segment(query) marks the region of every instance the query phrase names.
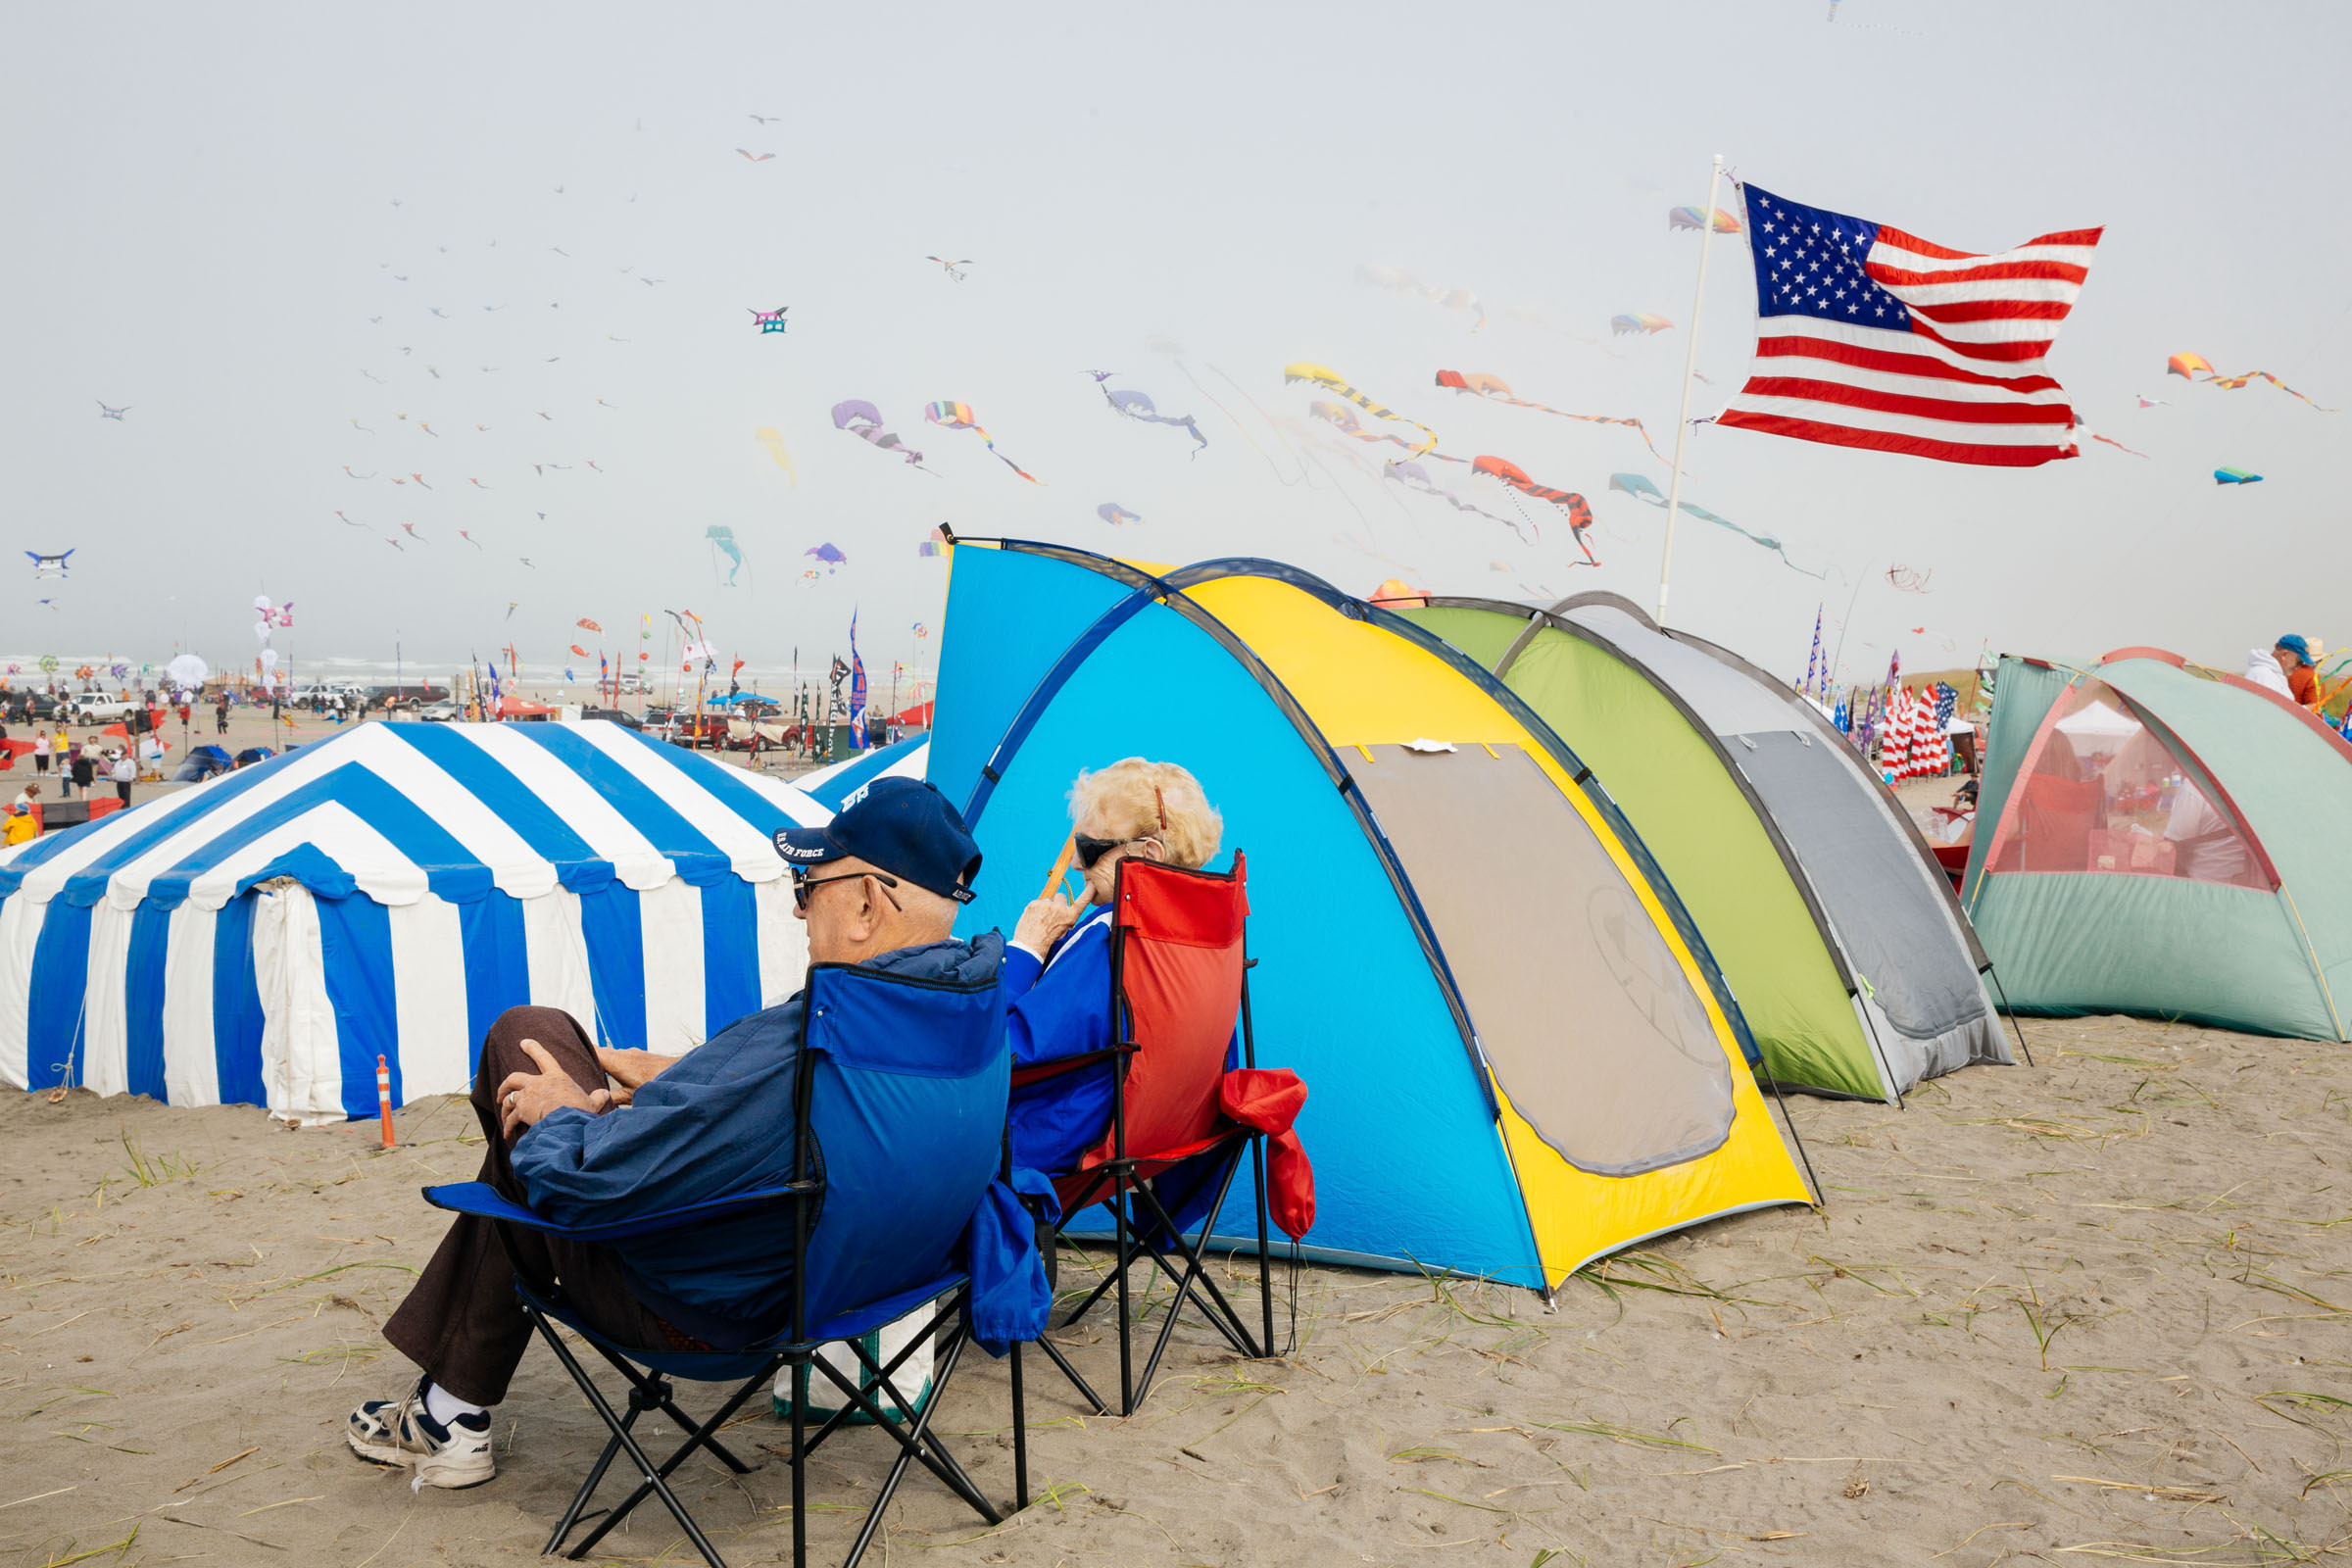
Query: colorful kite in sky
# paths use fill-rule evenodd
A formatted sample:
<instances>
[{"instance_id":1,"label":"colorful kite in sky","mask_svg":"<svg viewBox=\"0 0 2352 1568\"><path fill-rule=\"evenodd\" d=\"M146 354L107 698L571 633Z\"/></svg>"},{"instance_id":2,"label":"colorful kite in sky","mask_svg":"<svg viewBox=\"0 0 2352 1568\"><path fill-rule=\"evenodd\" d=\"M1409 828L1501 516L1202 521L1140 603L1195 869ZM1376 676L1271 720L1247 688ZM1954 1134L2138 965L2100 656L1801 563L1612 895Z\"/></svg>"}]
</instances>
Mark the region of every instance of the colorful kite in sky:
<instances>
[{"instance_id":1,"label":"colorful kite in sky","mask_svg":"<svg viewBox=\"0 0 2352 1568\"><path fill-rule=\"evenodd\" d=\"M761 426L755 430L755 441L765 449L777 466L786 472L789 481L797 488L797 476L786 451L780 432L773 427Z\"/></svg>"},{"instance_id":2,"label":"colorful kite in sky","mask_svg":"<svg viewBox=\"0 0 2352 1568\"><path fill-rule=\"evenodd\" d=\"M2339 411L2322 406L2269 372L2259 370L2229 376L2222 376L2206 358L2192 353L2171 355L2167 363L2168 373L2195 381L2198 372L2202 372L2208 385L2230 390L2242 389L2255 380L2265 381L2321 412L2334 413Z\"/></svg>"},{"instance_id":3,"label":"colorful kite in sky","mask_svg":"<svg viewBox=\"0 0 2352 1568\"><path fill-rule=\"evenodd\" d=\"M952 542L944 526L936 527L918 544L918 559L937 559L947 555Z\"/></svg>"},{"instance_id":4,"label":"colorful kite in sky","mask_svg":"<svg viewBox=\"0 0 2352 1568\"><path fill-rule=\"evenodd\" d=\"M1362 426L1353 412L1345 405L1325 400L1311 400L1308 407L1310 416L1324 420L1350 438L1370 444L1393 444L1404 448L1415 457L1419 456L1412 441L1397 435L1369 431ZM1410 457L1396 461L1412 461Z\"/></svg>"},{"instance_id":5,"label":"colorful kite in sky","mask_svg":"<svg viewBox=\"0 0 2352 1568\"><path fill-rule=\"evenodd\" d=\"M738 573L744 564L744 556L734 537L731 527L723 525L709 525L705 535L717 554L725 557L732 564L723 586L733 586Z\"/></svg>"},{"instance_id":6,"label":"colorful kite in sky","mask_svg":"<svg viewBox=\"0 0 2352 1568\"><path fill-rule=\"evenodd\" d=\"M1418 462L1405 461L1388 465L1384 470L1384 477L1399 482L1410 488L1446 501L1454 510L1473 514L1501 523L1525 540L1533 526L1491 513L1439 484ZM1540 540L1540 530L1536 530L1536 539Z\"/></svg>"},{"instance_id":7,"label":"colorful kite in sky","mask_svg":"<svg viewBox=\"0 0 2352 1568\"><path fill-rule=\"evenodd\" d=\"M116 408L105 405L102 400L97 400L103 418L121 421L130 406Z\"/></svg>"},{"instance_id":8,"label":"colorful kite in sky","mask_svg":"<svg viewBox=\"0 0 2352 1568\"><path fill-rule=\"evenodd\" d=\"M1436 386L1486 397L1491 400L1581 421L1629 426L1636 429L1653 455L1665 461L1648 437L1645 427L1640 418L1573 414L1518 398L1500 377L1490 374L1440 369L1436 377Z\"/></svg>"},{"instance_id":9,"label":"colorful kite in sky","mask_svg":"<svg viewBox=\"0 0 2352 1568\"><path fill-rule=\"evenodd\" d=\"M1408 459L1417 459L1434 450L1438 438L1430 427L1396 413L1374 402L1345 380L1333 368L1310 362L1296 362L1284 368L1283 374L1286 381L1303 380L1324 386L1381 419L1410 424L1424 433L1425 441L1408 453Z\"/></svg>"},{"instance_id":10,"label":"colorful kite in sky","mask_svg":"<svg viewBox=\"0 0 2352 1568\"><path fill-rule=\"evenodd\" d=\"M50 555L29 551L24 552L33 563L33 575L36 580L51 576L64 577L69 574L68 562L74 550L70 549L62 553Z\"/></svg>"},{"instance_id":11,"label":"colorful kite in sky","mask_svg":"<svg viewBox=\"0 0 2352 1568\"><path fill-rule=\"evenodd\" d=\"M814 558L825 564L829 574L848 562L849 558L832 543L827 542L804 551L804 556Z\"/></svg>"},{"instance_id":12,"label":"colorful kite in sky","mask_svg":"<svg viewBox=\"0 0 2352 1568\"><path fill-rule=\"evenodd\" d=\"M1791 570L1826 581L1827 571L1814 572L1798 566L1788 559L1781 541L1770 535L1756 533L1703 509L1685 502L1678 507L1681 514L1726 529L1775 552ZM1626 493L1646 504L1663 509L1668 505L1668 498L1645 476L1634 473L1615 473L1610 476L1609 489Z\"/></svg>"},{"instance_id":13,"label":"colorful kite in sky","mask_svg":"<svg viewBox=\"0 0 2352 1568\"><path fill-rule=\"evenodd\" d=\"M899 453L909 466L921 466L922 453L906 446L897 435L884 428L880 412L874 404L863 400L851 399L838 403L831 409L831 417L837 428L849 430L878 449Z\"/></svg>"},{"instance_id":14,"label":"colorful kite in sky","mask_svg":"<svg viewBox=\"0 0 2352 1568\"><path fill-rule=\"evenodd\" d=\"M1145 520L1143 516L1115 503L1106 502L1096 508L1098 515L1102 521L1115 526L1131 522L1140 523Z\"/></svg>"},{"instance_id":15,"label":"colorful kite in sky","mask_svg":"<svg viewBox=\"0 0 2352 1568\"><path fill-rule=\"evenodd\" d=\"M786 318L789 306L770 312L760 312L755 309L749 313L754 315L756 323L760 334L787 332L788 324Z\"/></svg>"},{"instance_id":16,"label":"colorful kite in sky","mask_svg":"<svg viewBox=\"0 0 2352 1568\"><path fill-rule=\"evenodd\" d=\"M1548 502L1559 508L1568 518L1575 539L1586 558L1585 564L1600 564L1592 555L1586 536L1592 525L1593 517L1589 504L1581 494L1559 490L1539 484L1515 465L1497 457L1481 456L1472 461L1473 471L1493 477L1515 491L1535 499Z\"/></svg>"},{"instance_id":17,"label":"colorful kite in sky","mask_svg":"<svg viewBox=\"0 0 2352 1568\"><path fill-rule=\"evenodd\" d=\"M926 259L942 266L948 275L952 280L959 282L964 280L965 274L959 270L972 265L971 259L949 260L936 255L929 255Z\"/></svg>"},{"instance_id":18,"label":"colorful kite in sky","mask_svg":"<svg viewBox=\"0 0 2352 1568\"><path fill-rule=\"evenodd\" d=\"M1672 208L1668 215L1669 229L1697 231L1708 227L1707 210L1694 205ZM1713 230L1718 233L1739 233L1742 231L1740 219L1719 209L1712 209Z\"/></svg>"},{"instance_id":19,"label":"colorful kite in sky","mask_svg":"<svg viewBox=\"0 0 2352 1568\"><path fill-rule=\"evenodd\" d=\"M601 634L603 630L600 624L587 617L582 617L575 621L575 626L593 633Z\"/></svg>"},{"instance_id":20,"label":"colorful kite in sky","mask_svg":"<svg viewBox=\"0 0 2352 1568\"><path fill-rule=\"evenodd\" d=\"M1378 585L1367 598L1372 605L1395 609L1401 608L1418 608L1426 605L1431 596L1428 590L1411 586L1400 578L1389 578Z\"/></svg>"},{"instance_id":21,"label":"colorful kite in sky","mask_svg":"<svg viewBox=\"0 0 2352 1568\"><path fill-rule=\"evenodd\" d=\"M2262 482L2263 475L2239 468L2225 467L2214 470L2214 478L2217 484L2228 484L2240 485Z\"/></svg>"},{"instance_id":22,"label":"colorful kite in sky","mask_svg":"<svg viewBox=\"0 0 2352 1568\"><path fill-rule=\"evenodd\" d=\"M1653 334L1673 327L1673 322L1661 315L1645 314L1622 314L1611 317L1609 323L1613 335L1628 335L1638 333Z\"/></svg>"},{"instance_id":23,"label":"colorful kite in sky","mask_svg":"<svg viewBox=\"0 0 2352 1568\"><path fill-rule=\"evenodd\" d=\"M978 434L991 452L1022 478L1034 484L1043 483L997 449L992 436L978 423L973 410L966 404L951 401L939 401L926 406L924 416L927 421L955 429L968 429Z\"/></svg>"},{"instance_id":24,"label":"colorful kite in sky","mask_svg":"<svg viewBox=\"0 0 2352 1568\"><path fill-rule=\"evenodd\" d=\"M1188 429L1197 443L1195 455L1208 444L1194 416L1171 416L1158 414L1152 400L1146 394L1138 391L1116 390L1103 387L1103 395L1114 411L1128 417L1143 421L1162 423ZM1088 372L1095 374L1101 379L1101 372Z\"/></svg>"}]
</instances>

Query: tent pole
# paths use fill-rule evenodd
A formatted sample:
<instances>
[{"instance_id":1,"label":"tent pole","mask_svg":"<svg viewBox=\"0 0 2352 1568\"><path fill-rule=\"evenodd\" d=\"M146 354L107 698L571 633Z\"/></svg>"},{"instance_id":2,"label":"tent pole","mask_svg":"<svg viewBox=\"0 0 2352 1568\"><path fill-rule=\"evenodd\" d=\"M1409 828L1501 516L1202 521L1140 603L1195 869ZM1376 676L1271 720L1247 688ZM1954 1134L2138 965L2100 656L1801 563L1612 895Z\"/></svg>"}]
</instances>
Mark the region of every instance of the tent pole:
<instances>
[{"instance_id":1,"label":"tent pole","mask_svg":"<svg viewBox=\"0 0 2352 1568\"><path fill-rule=\"evenodd\" d=\"M1814 1206L1818 1209L1826 1207L1822 1187L1789 1112L1783 1088L1776 1075L1767 1070L1764 1075L1778 1102L1791 1141L1796 1147L1814 1195Z\"/></svg>"},{"instance_id":2,"label":"tent pole","mask_svg":"<svg viewBox=\"0 0 2352 1568\"><path fill-rule=\"evenodd\" d=\"M1991 979L1999 999L2001 1010L2007 1015L2029 1066L2036 1066L2022 1031L2022 1025L2007 999L1994 966L1988 963L1983 972Z\"/></svg>"},{"instance_id":3,"label":"tent pole","mask_svg":"<svg viewBox=\"0 0 2352 1568\"><path fill-rule=\"evenodd\" d=\"M1703 307L1710 244L1715 227L1715 202L1724 161L1719 153L1713 158L1706 206L1702 214L1700 252L1693 307L1690 318L1666 515L1655 620L1661 628L1666 624L1671 561L1684 470L1684 453L1688 437L1690 389L1694 373L1699 322Z\"/></svg>"}]
</instances>

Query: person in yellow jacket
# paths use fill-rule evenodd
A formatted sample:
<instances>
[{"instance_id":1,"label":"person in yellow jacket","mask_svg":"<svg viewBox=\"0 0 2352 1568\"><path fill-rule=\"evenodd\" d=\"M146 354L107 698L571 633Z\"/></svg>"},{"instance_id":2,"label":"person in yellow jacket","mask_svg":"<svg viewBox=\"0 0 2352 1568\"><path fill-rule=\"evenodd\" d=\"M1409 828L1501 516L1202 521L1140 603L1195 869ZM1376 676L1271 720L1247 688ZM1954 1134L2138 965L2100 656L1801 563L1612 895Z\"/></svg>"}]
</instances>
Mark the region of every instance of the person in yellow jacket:
<instances>
[{"instance_id":1,"label":"person in yellow jacket","mask_svg":"<svg viewBox=\"0 0 2352 1568\"><path fill-rule=\"evenodd\" d=\"M17 804L7 818L4 832L0 832L0 847L13 847L37 837L40 830L28 807Z\"/></svg>"}]
</instances>

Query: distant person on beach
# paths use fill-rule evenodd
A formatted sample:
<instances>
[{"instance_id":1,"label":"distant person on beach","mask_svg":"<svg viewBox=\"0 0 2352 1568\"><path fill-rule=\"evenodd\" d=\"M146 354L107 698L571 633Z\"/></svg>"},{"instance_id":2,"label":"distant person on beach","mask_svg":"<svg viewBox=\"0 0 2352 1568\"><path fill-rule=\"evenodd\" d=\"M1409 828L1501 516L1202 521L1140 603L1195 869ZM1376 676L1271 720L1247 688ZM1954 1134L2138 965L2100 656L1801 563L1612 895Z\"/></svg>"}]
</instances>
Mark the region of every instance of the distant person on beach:
<instances>
[{"instance_id":1,"label":"distant person on beach","mask_svg":"<svg viewBox=\"0 0 2352 1568\"><path fill-rule=\"evenodd\" d=\"M27 783L12 803L12 807L34 807L41 804L41 786L36 780Z\"/></svg>"},{"instance_id":2,"label":"distant person on beach","mask_svg":"<svg viewBox=\"0 0 2352 1568\"><path fill-rule=\"evenodd\" d=\"M38 836L39 825L31 813L31 808L21 800L11 808L4 833L0 833L0 847L12 847L28 841Z\"/></svg>"},{"instance_id":3,"label":"distant person on beach","mask_svg":"<svg viewBox=\"0 0 2352 1568\"><path fill-rule=\"evenodd\" d=\"M98 760L95 742L84 741L75 748L71 765L71 774L74 786L86 798L96 778Z\"/></svg>"},{"instance_id":4,"label":"distant person on beach","mask_svg":"<svg viewBox=\"0 0 2352 1568\"><path fill-rule=\"evenodd\" d=\"M36 774L47 774L50 769L52 753L55 742L54 730L46 737L35 727L32 739L32 751Z\"/></svg>"},{"instance_id":5,"label":"distant person on beach","mask_svg":"<svg viewBox=\"0 0 2352 1568\"><path fill-rule=\"evenodd\" d=\"M563 1224L609 1223L780 1185L789 1179L804 999L800 995L733 1023L683 1057L599 1048L573 1017L552 1006L516 1006L500 1015L484 1039L470 1097L487 1144L479 1179ZM969 983L993 980L1002 962L1002 938L992 931L966 944L951 931L981 863L978 849L956 810L930 783L886 777L824 827L782 829L775 844L792 868L796 915L806 922L811 962L864 965L908 978ZM466 1488L495 1477L488 1406L501 1402L533 1333L515 1298L514 1267L488 1221L459 1217L382 1332L425 1373L404 1397L362 1403L349 1417L346 1442L363 1460L414 1469L416 1487ZM631 1344L687 1350L739 1348L773 1336L787 1321L792 1281L772 1217L754 1217L601 1247L522 1232L514 1239L526 1270L559 1280L569 1307L597 1329ZM921 1130L909 1128L907 1155L919 1158Z\"/></svg>"},{"instance_id":6,"label":"distant person on beach","mask_svg":"<svg viewBox=\"0 0 2352 1568\"><path fill-rule=\"evenodd\" d=\"M129 751L125 749L117 754L111 771L112 780L115 784L121 804L126 808L131 804L131 791L137 775L136 764Z\"/></svg>"},{"instance_id":7,"label":"distant person on beach","mask_svg":"<svg viewBox=\"0 0 2352 1568\"><path fill-rule=\"evenodd\" d=\"M1118 1036L1111 1009L1110 908L1118 861L1129 857L1198 869L1217 853L1222 821L1192 773L1176 764L1130 758L1079 776L1070 792L1075 859L1085 880L1080 903L1054 891L1026 906L1006 950L1004 984L1014 1067L1112 1049ZM1113 1060L1014 1089L1007 1113L1013 1163L1048 1174L1068 1171L1102 1139L1111 1112Z\"/></svg>"},{"instance_id":8,"label":"distant person on beach","mask_svg":"<svg viewBox=\"0 0 2352 1568\"><path fill-rule=\"evenodd\" d=\"M229 703L228 697L225 692L219 699L216 713L216 733L224 735L228 732Z\"/></svg>"},{"instance_id":9,"label":"distant person on beach","mask_svg":"<svg viewBox=\"0 0 2352 1568\"><path fill-rule=\"evenodd\" d=\"M2308 641L2303 635L2291 633L2279 637L2274 648L2274 656L2282 673L2290 698L2300 706L2307 708L2317 707L2319 699L2319 684L2315 657Z\"/></svg>"}]
</instances>

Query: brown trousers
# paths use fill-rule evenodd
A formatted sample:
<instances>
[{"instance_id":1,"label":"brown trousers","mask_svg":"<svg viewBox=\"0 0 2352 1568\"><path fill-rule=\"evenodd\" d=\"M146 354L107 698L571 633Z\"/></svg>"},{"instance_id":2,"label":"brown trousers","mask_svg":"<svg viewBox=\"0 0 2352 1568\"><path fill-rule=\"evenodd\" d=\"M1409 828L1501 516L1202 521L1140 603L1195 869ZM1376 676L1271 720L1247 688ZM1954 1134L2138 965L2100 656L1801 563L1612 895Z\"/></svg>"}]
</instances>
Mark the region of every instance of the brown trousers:
<instances>
[{"instance_id":1,"label":"brown trousers","mask_svg":"<svg viewBox=\"0 0 2352 1568\"><path fill-rule=\"evenodd\" d=\"M462 1399L488 1406L503 1399L533 1333L514 1294L514 1270L489 1220L464 1214L455 1220L416 1285L383 1328L386 1340L429 1374L435 1384ZM510 1160L514 1142L502 1136L497 1088L514 1071L539 1071L519 1043L532 1039L586 1092L610 1087L588 1039L571 1015L552 1007L518 1006L502 1013L485 1038L469 1099L488 1142L479 1179L515 1202L529 1201ZM627 1345L685 1347L679 1336L633 1297L615 1254L605 1247L571 1243L515 1227L509 1233L523 1268L537 1281L560 1280L566 1302L598 1331Z\"/></svg>"}]
</instances>

